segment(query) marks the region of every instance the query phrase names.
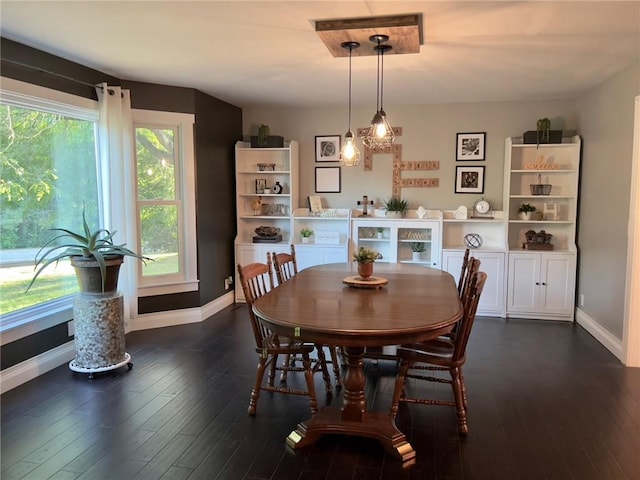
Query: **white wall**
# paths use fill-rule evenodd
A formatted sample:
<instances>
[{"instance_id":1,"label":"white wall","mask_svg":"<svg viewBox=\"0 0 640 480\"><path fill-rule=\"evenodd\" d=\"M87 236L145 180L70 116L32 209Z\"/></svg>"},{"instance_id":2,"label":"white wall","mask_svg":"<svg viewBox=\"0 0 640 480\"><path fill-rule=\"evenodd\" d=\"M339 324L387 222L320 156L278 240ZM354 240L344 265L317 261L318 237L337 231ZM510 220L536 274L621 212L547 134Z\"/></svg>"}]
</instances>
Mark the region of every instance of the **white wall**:
<instances>
[{"instance_id":1,"label":"white wall","mask_svg":"<svg viewBox=\"0 0 640 480\"><path fill-rule=\"evenodd\" d=\"M630 198L635 96L640 95L640 64L637 63L590 91L577 102L581 132L583 136L583 157L581 171L581 191L578 233L579 257L577 294L584 294L585 304L580 308L591 318L618 339L622 340L627 257L627 231Z\"/></svg>"},{"instance_id":2,"label":"white wall","mask_svg":"<svg viewBox=\"0 0 640 480\"><path fill-rule=\"evenodd\" d=\"M440 170L419 172L417 176L439 178L439 188L404 189L402 195L409 200L411 208L423 207L439 209L453 209L461 205L471 206L480 195L472 194L454 194L456 132L487 132L486 162L458 162L459 165L485 165L485 195L493 201L496 209L502 208L504 141L507 136L521 136L525 130L535 130L537 118L550 117L553 129L578 130L578 118L574 99L538 102L497 102L400 106L384 105L392 126L403 127L403 135L395 140L403 146L403 161L435 160L440 162ZM271 134L300 141L300 206L306 206L306 196L314 194L314 167L339 165L331 163L315 163L315 135L344 135L348 128L347 104L342 108L310 109L253 108L243 109L243 126L245 135L257 135L257 126L263 123L269 125ZM391 196L392 164L390 155L374 155L372 171L363 171L363 161L358 167L342 168L342 191L338 194L322 194L324 207L356 208L356 201L365 195L380 202ZM355 108L353 112L352 130L368 126L375 109L373 105L370 109Z\"/></svg>"}]
</instances>

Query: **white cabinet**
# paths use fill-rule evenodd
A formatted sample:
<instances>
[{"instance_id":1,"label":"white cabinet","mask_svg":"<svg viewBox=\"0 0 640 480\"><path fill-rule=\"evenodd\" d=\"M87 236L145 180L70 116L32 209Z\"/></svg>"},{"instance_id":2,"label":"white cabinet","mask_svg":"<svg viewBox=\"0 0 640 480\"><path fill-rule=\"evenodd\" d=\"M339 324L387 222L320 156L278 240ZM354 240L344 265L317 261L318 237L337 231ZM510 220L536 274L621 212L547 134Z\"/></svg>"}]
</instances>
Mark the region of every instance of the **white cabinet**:
<instances>
[{"instance_id":1,"label":"white cabinet","mask_svg":"<svg viewBox=\"0 0 640 480\"><path fill-rule=\"evenodd\" d=\"M579 136L574 136L558 144L547 144L541 145L523 144L521 138L507 138L505 142L505 163L504 208L508 215L507 238L508 250L507 293L506 316L573 321L574 309L575 275L577 250L575 244L581 140ZM551 235L552 250L538 250L526 244L526 233L532 231L538 233L542 230ZM518 208L524 202L537 207L531 219L519 218ZM550 191L544 196L535 185L549 185Z\"/></svg>"},{"instance_id":2,"label":"white cabinet","mask_svg":"<svg viewBox=\"0 0 640 480\"><path fill-rule=\"evenodd\" d=\"M574 303L576 255L567 253L509 252L507 310L510 316L528 318L562 320L573 320Z\"/></svg>"},{"instance_id":3,"label":"white cabinet","mask_svg":"<svg viewBox=\"0 0 640 480\"><path fill-rule=\"evenodd\" d=\"M293 221L293 233L292 237L296 250L298 270L321 264L348 262L350 209L324 209L320 212L311 213L308 208L299 208L294 210ZM314 233L308 238L308 243L304 243L300 233L303 228L310 229Z\"/></svg>"},{"instance_id":4,"label":"white cabinet","mask_svg":"<svg viewBox=\"0 0 640 480\"><path fill-rule=\"evenodd\" d=\"M379 262L400 263L411 263L440 268L441 264L441 257L442 213L438 211L429 211L427 218L419 219L414 213L403 219L390 219L383 217L368 216L364 217L352 217L351 240L351 254L362 246L376 250L384 256ZM417 255L413 255L413 250L421 250Z\"/></svg>"},{"instance_id":5,"label":"white cabinet","mask_svg":"<svg viewBox=\"0 0 640 480\"><path fill-rule=\"evenodd\" d=\"M505 304L505 264L506 252L494 252L478 250L471 250L469 254L481 261L480 270L487 273L487 280L482 293L478 307L478 315L485 315L506 317ZM458 283L465 250L461 250L443 250L443 254L442 269L452 274Z\"/></svg>"},{"instance_id":6,"label":"white cabinet","mask_svg":"<svg viewBox=\"0 0 640 480\"><path fill-rule=\"evenodd\" d=\"M281 148L251 148L248 142L237 142L235 147L237 231L235 242L235 263L243 265L254 262L266 263L266 253L270 251L289 251L292 238L293 210L298 204L298 142L290 141ZM280 228L281 240L274 243L254 243L255 229L262 226ZM242 289L236 278L236 301L244 301ZM269 189L269 194L262 191L265 187Z\"/></svg>"}]
</instances>

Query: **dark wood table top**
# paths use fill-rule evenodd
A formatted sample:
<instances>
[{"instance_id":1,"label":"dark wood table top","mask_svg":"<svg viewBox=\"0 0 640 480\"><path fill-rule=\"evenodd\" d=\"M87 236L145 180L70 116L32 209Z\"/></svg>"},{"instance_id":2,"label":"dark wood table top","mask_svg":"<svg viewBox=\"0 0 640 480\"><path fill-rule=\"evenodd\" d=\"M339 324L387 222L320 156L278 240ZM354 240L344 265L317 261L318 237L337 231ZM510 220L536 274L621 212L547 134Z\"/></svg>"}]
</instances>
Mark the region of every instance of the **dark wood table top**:
<instances>
[{"instance_id":1,"label":"dark wood table top","mask_svg":"<svg viewBox=\"0 0 640 480\"><path fill-rule=\"evenodd\" d=\"M434 331L447 331L462 316L462 307L453 277L448 273L441 270L410 264L391 264L376 262L373 276L387 278L388 284L377 289L356 288L343 284L342 279L357 274L357 264L330 264L312 267L301 271L290 280L255 301L253 310L271 328L278 333L289 336L294 334L304 340L350 346L379 346L413 342L434 337Z\"/></svg>"}]
</instances>

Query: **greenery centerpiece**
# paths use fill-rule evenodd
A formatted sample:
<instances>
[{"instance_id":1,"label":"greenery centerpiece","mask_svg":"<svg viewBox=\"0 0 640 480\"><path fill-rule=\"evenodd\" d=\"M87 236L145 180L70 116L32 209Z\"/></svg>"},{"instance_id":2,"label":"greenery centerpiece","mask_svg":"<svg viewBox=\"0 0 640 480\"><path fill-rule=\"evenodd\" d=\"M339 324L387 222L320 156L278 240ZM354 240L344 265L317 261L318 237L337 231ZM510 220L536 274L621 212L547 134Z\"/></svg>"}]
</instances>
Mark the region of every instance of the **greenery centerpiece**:
<instances>
[{"instance_id":1,"label":"greenery centerpiece","mask_svg":"<svg viewBox=\"0 0 640 480\"><path fill-rule=\"evenodd\" d=\"M359 247L357 251L353 253L353 260L358 263L358 273L362 279L366 279L370 277L373 272L373 264L375 261L383 258L382 254L375 250L364 247Z\"/></svg>"},{"instance_id":2,"label":"greenery centerpiece","mask_svg":"<svg viewBox=\"0 0 640 480\"><path fill-rule=\"evenodd\" d=\"M408 201L404 199L398 197L392 196L388 200L384 201L384 208L386 209L388 217L395 217L399 218L404 216L408 209Z\"/></svg>"}]
</instances>

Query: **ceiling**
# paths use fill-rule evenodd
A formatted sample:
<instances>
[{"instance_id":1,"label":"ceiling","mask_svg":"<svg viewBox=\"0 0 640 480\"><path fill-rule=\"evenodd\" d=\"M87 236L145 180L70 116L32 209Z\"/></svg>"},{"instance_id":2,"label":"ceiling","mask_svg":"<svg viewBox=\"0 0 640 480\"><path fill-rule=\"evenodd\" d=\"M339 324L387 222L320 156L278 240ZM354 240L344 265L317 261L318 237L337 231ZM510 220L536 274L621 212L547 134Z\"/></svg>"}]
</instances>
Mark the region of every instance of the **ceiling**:
<instances>
[{"instance_id":1,"label":"ceiling","mask_svg":"<svg viewBox=\"0 0 640 480\"><path fill-rule=\"evenodd\" d=\"M640 59L640 2L636 0L616 2L442 1L239 1L43 1L0 1L0 34L11 39L124 79L195 88L237 106L276 105L287 107L340 106L346 104L348 58L334 58L315 31L315 20L406 14L422 15L422 43L419 54L384 55L384 105L575 98ZM353 56L353 104L366 106L375 102L376 56Z\"/></svg>"}]
</instances>

